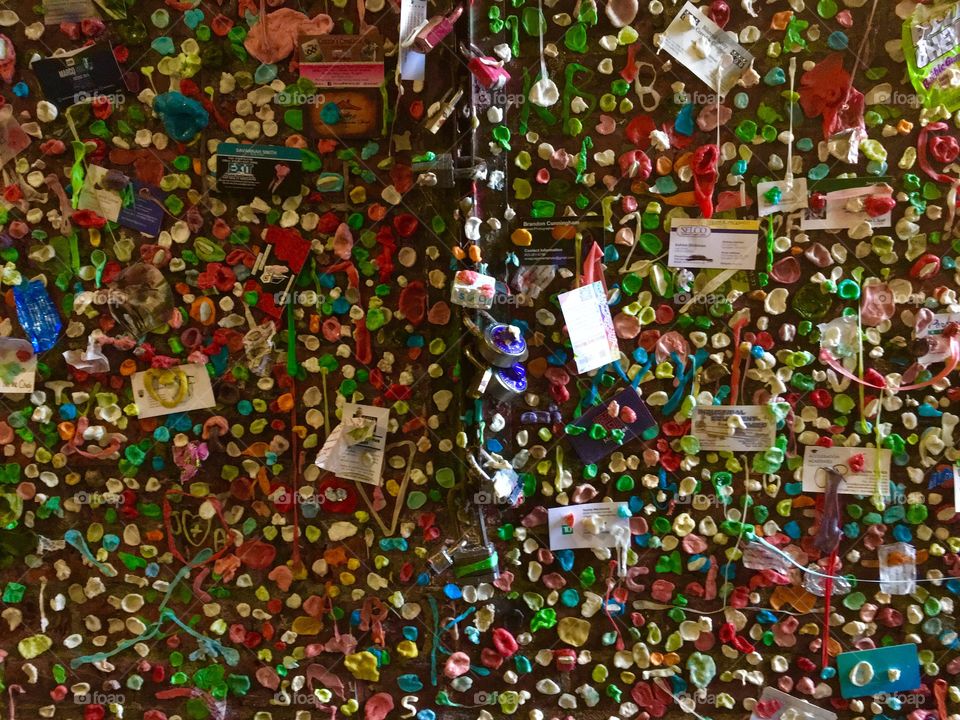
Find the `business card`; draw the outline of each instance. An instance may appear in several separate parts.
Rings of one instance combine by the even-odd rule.
[[[30,66],[39,81],[44,97],[62,111],[75,104],[101,96],[116,96],[125,90],[122,74],[110,45],[100,43],[54,57],[37,59]]]
[[[531,237],[530,245],[515,248],[521,266],[551,265],[576,270],[576,245],[574,237],[578,232],[582,237],[581,247],[585,249],[594,241],[603,249],[605,242],[605,233],[602,220],[599,216],[582,218],[572,217],[551,218],[547,219],[527,218],[520,221],[519,228],[528,231]]]
[[[583,464],[595,463],[627,444],[636,439],[651,440],[657,436],[659,429],[649,409],[637,391],[629,386],[609,399],[585,412],[573,425],[583,430],[581,432],[568,434],[568,439]],[[600,426],[606,431],[602,435],[594,436],[589,431],[595,424]]]
[[[548,524],[550,550],[613,547],[617,544],[616,535],[611,531],[615,528],[620,528],[629,536],[629,516],[621,516],[621,512],[626,506],[625,502],[613,503],[592,503],[548,508]],[[592,518],[590,527],[582,521],[587,517]]]
[[[714,93],[719,87],[720,97],[724,97],[753,63],[754,57],[734,39],[735,35],[724,31],[690,2],[686,2],[662,35],[660,47],[685,66],[706,84]]]
[[[138,417],[142,419],[214,407],[216,403],[210,377],[204,364],[186,364],[166,370],[149,370],[136,373],[130,377],[134,401],[138,410]]]
[[[694,413],[691,432],[699,441],[701,451],[758,452],[766,451],[774,445],[776,434],[776,419],[768,405],[737,405],[698,406]]]
[[[165,214],[161,204],[165,194],[157,188],[144,186],[134,181],[135,198],[132,204],[121,208],[117,220],[120,225],[155,238],[160,232],[164,222]],[[144,192],[149,194],[156,202],[142,195]]]
[[[282,146],[252,145],[229,143],[222,143],[217,146],[217,187],[219,191],[242,196],[267,196],[278,195],[285,198],[299,193],[302,179],[302,153],[301,149]]]
[[[302,35],[299,41],[300,56],[299,69],[300,77],[310,80],[319,88],[379,88],[384,82],[385,78],[383,42],[378,31],[371,30],[360,35]]]
[[[842,698],[864,697],[881,693],[888,694],[919,689],[921,682],[920,669],[917,644],[912,643],[897,645],[840,653],[836,656],[837,674]]]
[[[672,268],[708,268],[754,270],[756,265],[760,220],[731,220],[675,218],[671,220],[668,263]]]
[[[578,373],[585,373],[602,367],[620,359],[619,346],[602,282],[599,281],[559,295],[558,299],[572,347]]]
[[[0,337],[0,393],[33,393],[36,375],[37,357],[30,341],[21,338],[5,337]]]
[[[828,448],[808,445],[805,449],[801,474],[803,492],[825,492],[828,478],[825,470],[831,469],[839,473],[843,478],[839,486],[838,493],[869,496],[875,493],[877,464],[877,450],[873,448],[836,446]],[[890,474],[891,450],[879,450],[880,489],[883,496],[888,496],[890,489]],[[863,463],[851,463],[851,458],[858,455],[863,455]],[[853,469],[851,465],[860,469]]]

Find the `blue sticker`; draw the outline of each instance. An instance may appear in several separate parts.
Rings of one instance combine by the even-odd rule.
[[[905,644],[865,650],[842,653],[837,656],[837,666],[842,698],[860,697],[882,693],[891,693],[914,690],[920,687],[921,683],[917,644]]]

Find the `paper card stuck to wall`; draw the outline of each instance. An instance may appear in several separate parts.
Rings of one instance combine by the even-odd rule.
[[[760,220],[725,220],[676,218],[671,221],[668,265],[675,268],[714,268],[755,270]]]
[[[601,248],[605,245],[605,232],[602,220],[598,217],[586,216],[587,217],[535,218],[522,219],[518,227],[530,234],[530,244],[518,247],[517,251],[521,266],[551,265],[567,268],[572,270],[576,268],[576,243],[572,240],[575,234],[580,233],[582,247],[589,247],[592,242],[597,242]]]
[[[808,190],[806,178],[796,178],[792,180],[785,180],[762,182],[757,185],[758,215],[764,217],[779,212],[792,212],[806,208],[808,204]],[[771,202],[766,195],[774,188],[779,189],[780,196],[778,202]]]
[[[863,222],[868,222],[871,228],[889,227],[891,223],[891,212],[886,212],[876,216],[869,215],[863,208],[864,202],[872,196],[889,197],[893,191],[888,184],[863,180],[868,185],[839,189],[825,193],[825,202],[822,207],[808,206],[801,218],[801,230],[838,230],[854,228]]]
[[[702,406],[697,408],[694,414],[691,432],[700,441],[700,449],[706,451],[756,452],[766,451],[774,445],[776,434],[776,420],[769,407],[762,405],[746,405],[744,406]]]
[[[63,111],[74,104],[87,101],[99,96],[118,95],[126,90],[122,74],[111,46],[103,43],[81,47],[77,50],[47,58],[40,58],[33,61],[30,67],[36,75],[45,98]]]
[[[690,2],[686,2],[677,15],[662,35],[660,48],[665,50],[709,86],[714,93],[719,88],[721,98],[733,87],[754,61],[754,57],[728,34]]]
[[[425,76],[426,56],[422,53],[413,50],[412,45],[405,43],[427,20],[427,0],[401,0],[401,7],[399,32],[401,40],[399,51],[398,66],[402,80],[412,81],[423,80]]]
[[[216,404],[210,378],[205,365],[185,364],[166,371],[146,371],[135,373],[131,378],[131,384],[134,400],[138,410],[138,415],[141,419],[208,408]],[[186,392],[181,391],[181,382],[186,383]],[[182,398],[174,404],[173,403],[182,393]],[[146,383],[150,383],[149,390]]]
[[[841,653],[836,656],[837,674],[843,698],[863,697],[880,693],[887,694],[918,689],[921,683],[918,653],[918,645],[911,643]]]
[[[954,466],[953,471],[954,503],[956,512],[960,514],[960,469]]]
[[[578,372],[582,374],[602,367],[620,359],[619,346],[602,282],[596,282],[559,295],[558,299],[570,339]]]
[[[836,720],[838,716],[833,712],[783,692],[776,688],[769,686],[765,686],[757,704],[749,720]]]
[[[123,205],[123,200],[120,194],[102,186],[108,173],[107,169],[101,166],[91,164],[87,166],[87,171],[78,202],[79,209],[85,209],[93,211],[110,222],[117,222]]]
[[[930,323],[921,329],[916,331],[916,338],[929,338],[929,349],[927,353],[917,359],[918,363],[925,366],[930,364],[947,360],[950,354],[950,344],[948,339],[941,337],[943,331],[950,322],[960,323],[960,313],[936,313]]]
[[[389,408],[347,403],[343,408],[341,422],[330,434],[315,460],[315,464],[343,479],[378,485],[382,482],[382,472],[389,421]]]
[[[218,191],[241,196],[259,195],[264,196],[278,195],[286,198],[300,191],[302,174],[302,153],[301,149],[282,146],[241,144],[225,142],[218,144],[216,158],[216,179]]]
[[[880,567],[880,591],[893,595],[907,595],[916,591],[916,548],[905,541],[881,546],[878,552]]]
[[[590,409],[573,423],[573,427],[582,428],[579,432],[569,432],[568,437],[581,462],[592,465],[638,437],[644,440],[652,440],[658,435],[658,426],[649,409],[637,391],[631,387],[623,390],[611,398]],[[590,430],[597,424],[605,430],[605,434],[591,435]]]
[[[300,38],[300,53],[299,72],[301,77],[309,80],[320,88],[379,88],[385,80],[383,41],[377,29],[371,29],[361,35],[305,35]]]
[[[99,15],[92,0],[43,0],[43,20],[45,25],[59,25],[63,23],[77,23],[87,19],[98,19]]]
[[[616,527],[622,528],[629,536],[629,517],[620,517],[621,508],[626,508],[626,503],[593,503],[549,508],[548,515],[550,550],[613,547],[617,545],[616,533],[611,531]]]
[[[806,446],[801,473],[803,492],[825,492],[828,474],[823,471],[828,468],[835,468],[843,478],[838,490],[839,494],[873,495],[876,484],[876,450],[872,448],[854,447],[832,447]],[[890,473],[891,451],[885,449],[880,451],[879,465],[881,494],[886,498],[890,494]],[[858,471],[851,468],[851,458],[859,454],[863,455],[862,469]]]
[[[36,373],[37,358],[31,342],[22,338],[3,337],[0,340],[0,393],[31,393],[34,389]]]

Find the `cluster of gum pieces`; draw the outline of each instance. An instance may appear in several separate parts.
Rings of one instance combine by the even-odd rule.
[[[0,10],[2,122],[16,122],[31,142],[5,159],[0,245],[5,306],[2,335],[24,338],[11,288],[30,281],[44,283],[62,327],[54,347],[38,355],[34,393],[4,396],[0,435],[4,450],[0,488],[0,703],[9,717],[147,718],[385,717],[400,701],[393,678],[423,653],[430,630],[426,559],[452,531],[445,498],[457,482],[458,326],[448,297],[456,229],[450,203],[418,181],[412,167],[454,147],[449,128],[433,136],[419,122],[451,82],[442,64],[431,64],[425,81],[389,89],[385,118],[393,133],[355,141],[315,138],[307,115],[317,89],[297,82],[295,43],[300,30],[356,35],[364,22],[380,29],[394,71],[398,32],[394,8],[373,0],[361,15],[343,0],[310,17],[274,1],[266,6],[272,32],[266,37],[257,3],[109,2],[94,5],[97,18],[49,25],[29,2]],[[362,494],[312,463],[348,402],[388,407],[390,418],[382,485]],[[303,183],[296,195],[237,199],[215,187],[216,148],[225,141],[301,148]],[[128,89],[64,111],[44,97],[30,61],[95,43],[112,47]],[[70,204],[91,165],[107,168],[113,187],[147,187],[165,215],[158,236],[149,237]],[[139,419],[130,384],[135,373],[187,365],[211,376],[214,407]],[[158,267],[173,299],[173,312],[142,337],[130,337],[109,306],[112,288],[123,294],[126,269],[143,264]],[[262,308],[277,295],[255,277],[257,258],[274,238],[306,244],[309,253],[287,306],[271,315]]]
[[[574,717],[583,712],[619,717],[780,718],[784,705],[758,700],[769,686],[847,718],[943,718],[960,698],[954,607],[958,584],[953,464],[958,457],[956,372],[914,391],[896,387],[936,379],[939,365],[906,374],[927,345],[919,340],[934,313],[957,312],[956,238],[952,222],[959,144],[949,110],[923,105],[906,77],[900,27],[917,5],[853,2],[699,3],[698,8],[756,57],[753,66],[723,99],[657,45],[683,3],[622,1],[565,3],[516,0],[484,6],[492,37],[480,48],[512,73],[512,81],[478,109],[490,154],[501,157],[507,180],[497,177],[474,214],[499,243],[484,270],[509,285],[517,304],[499,317],[520,327],[531,347],[527,391],[514,406],[498,405],[484,430],[487,450],[502,455],[520,471],[526,493],[518,522],[500,526],[497,537],[521,551],[510,584],[532,615],[529,634],[517,635],[521,653],[557,673],[531,684],[511,667],[492,713],[527,713],[530,718]],[[802,231],[798,213],[778,213],[761,224],[757,271],[724,276],[667,266],[671,219],[709,216],[700,189],[707,179],[714,218],[756,218],[758,182],[783,179],[791,156],[793,175],[809,184],[842,177],[874,177],[891,188],[882,211],[893,210],[890,227],[872,228],[865,222],[841,231]],[[522,226],[525,219],[570,220],[552,240],[571,245],[585,216],[605,231],[602,261],[613,323],[620,341],[621,367],[578,376],[557,297],[590,272],[587,241],[556,275],[523,270],[523,248],[545,240]],[[805,492],[800,481],[805,447],[881,447],[892,452],[890,496],[845,496],[839,520],[839,552],[835,562],[814,544],[824,516],[824,496]],[[624,578],[607,549],[548,551],[546,508],[606,500],[628,503],[633,535]],[[607,437],[606,428],[571,426],[579,413],[623,390],[628,381],[638,387],[661,429],[653,442],[631,442],[591,466],[577,462],[570,436]],[[702,451],[689,426],[697,406],[739,403],[768,405],[777,422],[776,441],[767,451],[746,454]],[[918,645],[921,685],[912,692],[849,696],[878,678],[898,679],[903,668],[860,661],[839,678],[836,655],[903,643]],[[799,571],[743,567],[746,529],[792,553],[800,565],[845,578],[831,589]],[[877,582],[880,547],[899,543],[915,548],[918,584],[907,596],[883,592]],[[823,361],[820,350],[848,344],[858,318],[862,331],[860,386]],[[826,131],[849,86],[854,110],[837,127],[862,126],[862,140]],[[717,142],[715,175],[699,161]],[[565,425],[545,420],[559,405]],[[530,293],[528,279],[547,281]]]
[[[952,618],[957,580],[921,584],[911,596],[889,596],[855,578],[876,576],[876,548],[893,541],[915,544],[920,578],[950,578],[957,563],[950,465],[955,458],[956,394],[948,379],[920,392],[858,392],[817,360],[821,324],[860,308],[868,367],[909,357],[916,313],[954,309],[952,239],[942,226],[950,186],[919,167],[924,153],[950,173],[950,128],[940,128],[936,148],[919,147],[921,130],[949,113],[883,104],[883,82],[898,88],[900,17],[910,8],[881,6],[868,29],[869,3],[711,4],[708,13],[754,52],[756,67],[718,108],[671,102],[697,87],[697,79],[655,51],[655,39],[678,9],[669,3],[545,4],[543,22],[531,0],[511,0],[470,9],[491,32],[477,47],[513,74],[512,91],[537,58],[537,28],[546,27],[546,56],[564,88],[561,127],[503,102],[476,115],[486,155],[506,160],[508,205],[497,211],[495,181],[470,209],[490,247],[467,247],[455,257],[505,277],[518,240],[508,229],[514,217],[596,213],[614,236],[603,257],[627,378],[635,377],[662,430],[655,440],[625,446],[597,466],[579,466],[563,432],[583,398],[605,397],[621,387],[618,373],[577,377],[552,294],[568,287],[572,272],[530,303],[495,310],[523,329],[531,346],[530,391],[513,405],[482,407],[486,449],[510,459],[524,483],[524,504],[487,520],[501,566],[497,580],[474,583],[430,576],[425,560],[451,533],[447,499],[461,478],[453,385],[461,370],[448,353],[461,335],[444,300],[451,271],[452,202],[421,215],[405,205],[413,174],[379,142],[309,141],[303,114],[275,99],[295,77],[284,58],[259,63],[245,41],[259,8],[179,4],[131,9],[126,18],[48,27],[27,7],[1,11],[4,96],[34,143],[9,164],[2,279],[7,287],[43,273],[56,300],[95,288],[92,250],[108,254],[101,280],[108,284],[134,257],[162,263],[177,296],[181,326],[147,337],[157,354],[188,361],[182,331],[197,328],[211,356],[219,409],[142,422],[131,405],[128,377],[151,362],[112,338],[111,316],[101,308],[64,314],[64,338],[40,363],[37,393],[12,401],[0,434],[5,449],[2,588],[3,682],[11,716],[108,718],[355,717],[525,716],[534,720],[590,714],[628,718],[772,715],[755,700],[770,685],[850,717],[898,717],[935,708],[934,682],[944,679],[949,703],[959,702]],[[774,234],[770,272],[743,275],[710,292],[724,300],[680,312],[674,297],[701,285],[663,262],[670,217],[695,215],[693,153],[721,131],[718,214],[743,182],[783,177],[786,120],[793,111],[797,174],[815,180],[848,172],[894,177],[894,232],[802,233],[785,219]],[[88,157],[164,188],[171,217],[155,244],[83,215],[67,226],[60,195],[70,189],[67,119],[42,97],[27,64],[32,52],[109,37],[139,92],[77,120]],[[798,486],[801,449],[811,444],[865,446],[877,440],[893,452],[896,491],[880,508],[864,497],[845,503],[840,563],[849,588],[826,609],[799,576],[747,570],[723,523],[747,522],[758,535],[783,540],[825,568],[812,544],[820,505]],[[411,482],[395,532],[385,533],[347,482],[294,524],[291,494],[323,493],[309,461],[346,400],[390,405],[392,439],[415,438],[414,459],[388,452],[387,479],[372,505],[387,516],[406,469]],[[258,379],[245,365],[237,330],[256,291],[244,285],[268,225],[295,229],[311,240],[313,261],[293,319],[298,360]],[[232,137],[306,148],[304,197],[237,205],[202,189],[210,143]],[[549,551],[544,531],[546,507],[606,499],[626,501],[634,517],[625,578],[614,575],[606,551]],[[842,700],[831,662],[840,651],[902,642],[919,644],[924,684],[912,697]],[[776,445],[751,457],[703,452],[686,430],[695,406],[738,397],[781,411]],[[873,33],[873,57],[853,74],[866,99],[858,163],[837,162],[851,149],[822,138],[822,122],[799,111],[801,97],[835,98],[835,80],[852,74],[860,30]],[[170,125],[153,103],[175,81],[209,111],[206,127]],[[619,72],[633,58],[654,65],[660,105],[647,111]],[[92,333],[112,366],[102,377],[67,370],[59,353],[85,347]],[[82,266],[60,286],[63,241],[76,231]],[[119,436],[117,454],[93,463],[71,451]],[[348,211],[327,209],[313,191],[319,192],[347,188]],[[332,2],[336,30],[357,30],[352,6]],[[392,143],[399,152],[423,153],[399,121]],[[391,8],[370,1],[365,22],[397,23]],[[799,59],[797,95],[785,91],[787,58]],[[547,407],[550,423],[521,426],[522,413]],[[648,177],[623,177],[643,149]],[[424,109],[406,96],[399,117],[418,118]],[[568,194],[547,195],[552,177],[567,180]],[[884,670],[856,666],[855,684]],[[679,386],[683,402],[665,412]]]

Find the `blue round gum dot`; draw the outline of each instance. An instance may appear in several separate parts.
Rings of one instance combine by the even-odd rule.
[[[769,86],[775,86],[784,84],[787,80],[786,75],[783,69],[778,67],[775,67],[768,71],[764,77],[764,83]]]
[[[831,679],[836,676],[837,672],[835,668],[831,666],[823,668],[820,674],[823,680],[827,680]]]
[[[254,75],[255,82],[259,84],[268,84],[277,78],[278,71],[277,66],[273,64],[261,64],[256,68]]]
[[[407,693],[420,691],[423,687],[423,684],[417,676],[413,674],[407,674],[397,677],[397,683],[401,690]]]
[[[827,43],[830,48],[834,50],[843,50],[847,48],[849,44],[849,40],[846,34],[841,31],[834,31],[828,38]]]
[[[320,119],[326,124],[335,124],[339,122],[341,118],[341,113],[337,104],[333,102],[329,102],[324,104],[320,111]]]
[[[29,88],[26,83],[21,81],[15,84],[12,89],[14,95],[20,98],[24,98],[29,96]]]
[[[151,43],[151,48],[158,53],[165,56],[169,56],[174,54],[176,48],[173,39],[168,36],[161,36],[154,39]]]
[[[188,10],[184,14],[184,22],[191,30],[195,30],[203,20],[205,16],[203,11],[198,8],[193,8]]]

